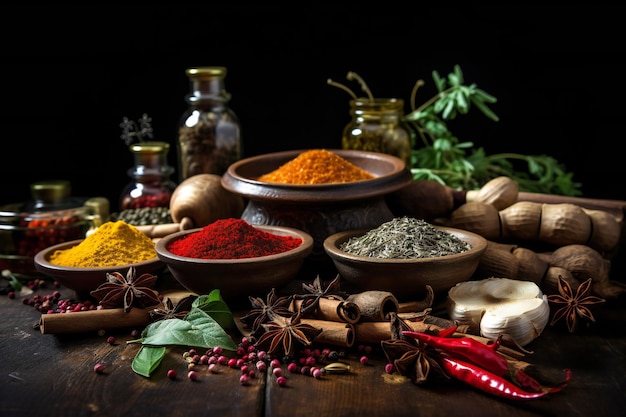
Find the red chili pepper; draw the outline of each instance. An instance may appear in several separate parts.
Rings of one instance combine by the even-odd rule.
[[[511,382],[501,377],[470,363],[450,357],[449,355],[443,354],[440,357],[440,363],[443,369],[452,377],[490,394],[495,395],[502,398],[518,400],[524,400],[540,398],[552,392],[556,392],[564,387],[571,377],[571,372],[568,368],[566,371],[567,376],[565,382],[558,387],[538,392],[527,392]]]
[[[421,332],[407,331],[403,331],[403,335],[413,337],[421,342],[431,346],[455,357],[459,357],[469,361],[487,370],[500,376],[507,374],[510,370],[508,362],[503,356],[499,354],[496,350],[500,344],[500,337],[491,345],[485,344],[469,337],[443,337],[426,334]]]

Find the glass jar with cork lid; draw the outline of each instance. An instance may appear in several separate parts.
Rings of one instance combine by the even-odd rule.
[[[413,132],[407,123],[403,121],[404,103],[403,99],[389,98],[355,98],[350,101],[350,109],[351,121],[345,126],[342,136],[342,148],[345,149],[370,151],[390,154],[403,160],[407,167],[411,167],[412,138]]]
[[[203,67],[187,68],[186,74],[190,82],[190,92],[185,98],[189,106],[187,110],[183,115],[179,124],[178,141],[179,181],[198,174],[208,173],[222,175],[230,165],[240,159],[242,155],[242,147],[240,123],[238,118],[234,112],[229,106],[230,96],[225,87],[225,78],[228,70],[224,67],[215,66],[213,67]]]
[[[120,202],[120,210],[138,209],[147,207],[154,208],[162,207],[169,208],[170,198],[177,185],[169,178],[174,170],[167,162],[167,156],[169,149],[169,143],[157,141],[148,141],[130,145],[129,148],[133,155],[135,164],[128,172],[129,176],[133,179],[122,191]]]

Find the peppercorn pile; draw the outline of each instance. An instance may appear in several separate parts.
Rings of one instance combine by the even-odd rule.
[[[174,223],[169,208],[165,207],[140,207],[142,208],[126,209],[120,212],[111,214],[111,220],[116,221],[120,220],[135,226],[152,225]]]

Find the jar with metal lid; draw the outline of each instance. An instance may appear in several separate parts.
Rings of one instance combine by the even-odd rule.
[[[127,171],[132,180],[122,191],[120,201],[120,210],[137,209],[148,207],[153,208],[162,207],[169,208],[170,199],[176,185],[170,178],[174,170],[167,162],[167,157],[169,150],[169,143],[156,141],[135,143],[129,146],[134,158],[134,166]]]
[[[84,205],[86,198],[71,197],[71,185],[68,181],[60,180],[50,180],[31,184],[31,190],[32,200],[21,203],[8,204],[0,207],[0,269],[8,269],[15,273],[36,274],[33,258],[36,253],[50,246],[69,241],[83,239],[88,231],[92,226],[93,217]]]
[[[390,154],[403,160],[408,168],[411,163],[411,155],[414,138],[414,132],[407,123],[403,121],[404,109],[404,100],[395,98],[360,98],[350,100],[350,114],[352,118],[343,130],[342,137],[342,149],[363,150]]]
[[[179,168],[179,182],[193,175],[206,173],[222,175],[230,165],[240,159],[242,155],[242,147],[240,123],[238,118],[234,112],[229,106],[230,96],[225,87],[225,79],[227,72],[226,67],[198,67],[186,69],[186,74],[190,82],[190,93],[185,98],[189,106],[180,121],[177,140]]]

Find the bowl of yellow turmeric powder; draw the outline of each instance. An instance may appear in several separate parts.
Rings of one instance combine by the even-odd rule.
[[[134,268],[136,278],[145,273],[154,273],[165,268],[165,264],[158,258],[155,247],[155,243],[146,235],[133,226],[122,221],[105,223],[84,239],[70,241],[51,246],[37,253],[34,258],[35,268],[40,272],[54,279],[65,287],[75,290],[79,298],[88,297],[90,291],[94,290],[101,284],[107,281],[107,273],[118,272],[127,277],[130,267]]]

